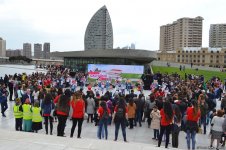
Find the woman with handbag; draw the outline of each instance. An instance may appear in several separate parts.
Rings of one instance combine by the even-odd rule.
[[[44,98],[44,100],[41,105],[42,110],[45,123],[45,130],[47,135],[48,133],[48,124],[50,124],[50,135],[52,135],[53,125],[53,116],[51,116],[52,111],[54,111],[55,106],[53,102],[52,97],[50,93],[47,93]]]
[[[192,102],[192,106],[187,108],[187,112],[186,125],[185,129],[187,134],[186,138],[187,140],[187,146],[188,150],[190,150],[190,144],[192,138],[192,150],[196,149],[195,148],[195,142],[196,144],[195,138],[198,128],[198,121],[201,115],[201,114],[197,101],[193,100]]]
[[[224,116],[223,118],[224,113],[223,110],[218,110],[217,112],[217,116],[214,116],[211,123],[212,128],[211,131],[211,140],[209,148],[212,149],[214,148],[213,145],[214,140],[216,139],[217,141],[217,145],[216,150],[220,149],[219,148],[219,144],[221,140],[221,138],[224,132],[223,131],[222,124],[223,126],[224,120]]]

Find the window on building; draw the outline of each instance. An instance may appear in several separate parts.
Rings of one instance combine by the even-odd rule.
[[[202,55],[203,59],[205,56],[206,55]]]
[[[197,60],[193,60],[194,64],[196,61]]]
[[[209,56],[212,58],[213,58],[213,55]]]
[[[202,63],[205,63],[205,60],[202,60]]]
[[[180,57],[180,55],[177,56]]]
[[[213,51],[210,52],[213,53]]]
[[[216,52],[219,53],[219,51]]]
[[[218,54],[216,57],[217,58],[219,58]]]

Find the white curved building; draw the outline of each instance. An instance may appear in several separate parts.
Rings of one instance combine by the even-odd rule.
[[[89,22],[85,33],[85,37],[84,42],[85,50],[105,49],[113,49],[113,31],[110,16],[106,6],[103,6],[95,13]]]

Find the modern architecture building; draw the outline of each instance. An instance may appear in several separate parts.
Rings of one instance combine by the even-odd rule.
[[[219,48],[224,47],[226,47],[226,24],[212,24],[210,25],[209,36],[209,47]]]
[[[179,48],[188,47],[201,47],[202,45],[202,28],[203,22],[202,24],[203,18],[199,16],[195,18],[181,18],[171,24],[164,25],[160,27],[160,51],[173,51]]]
[[[106,49],[113,49],[113,32],[112,25],[109,13],[106,7],[107,6],[103,6],[95,13],[89,22],[87,27],[86,29],[84,43],[85,50]]]
[[[0,37],[0,57],[5,57],[6,55],[6,40],[2,40],[4,39]]]
[[[77,70],[86,71],[87,69],[87,64],[104,64],[127,65],[141,65],[145,66],[145,70],[149,69],[149,63],[155,59],[156,59],[156,52],[152,51],[144,50],[137,50],[126,48],[128,49],[113,49],[113,32],[109,13],[105,6],[104,6],[98,10],[91,19],[87,27],[85,34],[85,50],[78,51],[62,52],[51,52],[51,58],[64,58],[64,65],[69,68]]]
[[[192,47],[190,47],[185,48],[179,48],[174,51],[166,51],[158,52],[157,55],[158,60],[163,61],[188,64],[194,63],[192,64],[196,65],[213,67],[226,67],[226,48],[214,48],[208,47],[210,48]]]
[[[42,58],[42,44],[37,43],[35,44],[34,45],[34,58],[38,58],[38,59]]]
[[[23,50],[22,55],[28,57],[26,58],[31,58],[32,56],[32,48],[31,43],[23,43]]]
[[[54,57],[63,57],[64,59],[64,65],[71,68],[79,70],[80,66],[84,72],[87,68],[87,64],[106,64],[127,65],[147,65],[156,58],[156,52],[154,51],[142,50],[122,49],[111,49],[107,50],[97,49],[98,50],[86,51],[80,51],[60,52],[53,52],[50,54]]]
[[[44,43],[43,48],[43,58],[46,59],[50,59],[50,43]]]
[[[9,49],[7,50],[6,51],[6,57],[20,56],[22,56],[22,50],[20,49],[13,50]]]

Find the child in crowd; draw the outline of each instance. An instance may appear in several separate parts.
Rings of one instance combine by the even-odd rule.
[[[39,106],[39,101],[35,101],[34,106],[31,110],[32,110],[32,129],[36,134],[38,131],[38,130],[42,129],[42,123],[41,108]]]
[[[151,129],[155,130],[154,131],[154,137],[151,139],[156,140],[158,140],[159,135],[160,123],[160,117],[161,119],[160,111],[159,111],[157,106],[155,105],[153,108],[152,113],[151,111],[150,117],[152,118],[151,125]]]
[[[22,105],[23,113],[23,130],[26,132],[31,132],[32,121],[32,117],[31,106],[29,98],[28,98],[24,101],[26,102]]]
[[[22,127],[23,117],[22,107],[20,98],[17,98],[15,102],[15,104],[13,108],[14,115],[15,119],[15,127],[16,131],[22,131]]]

